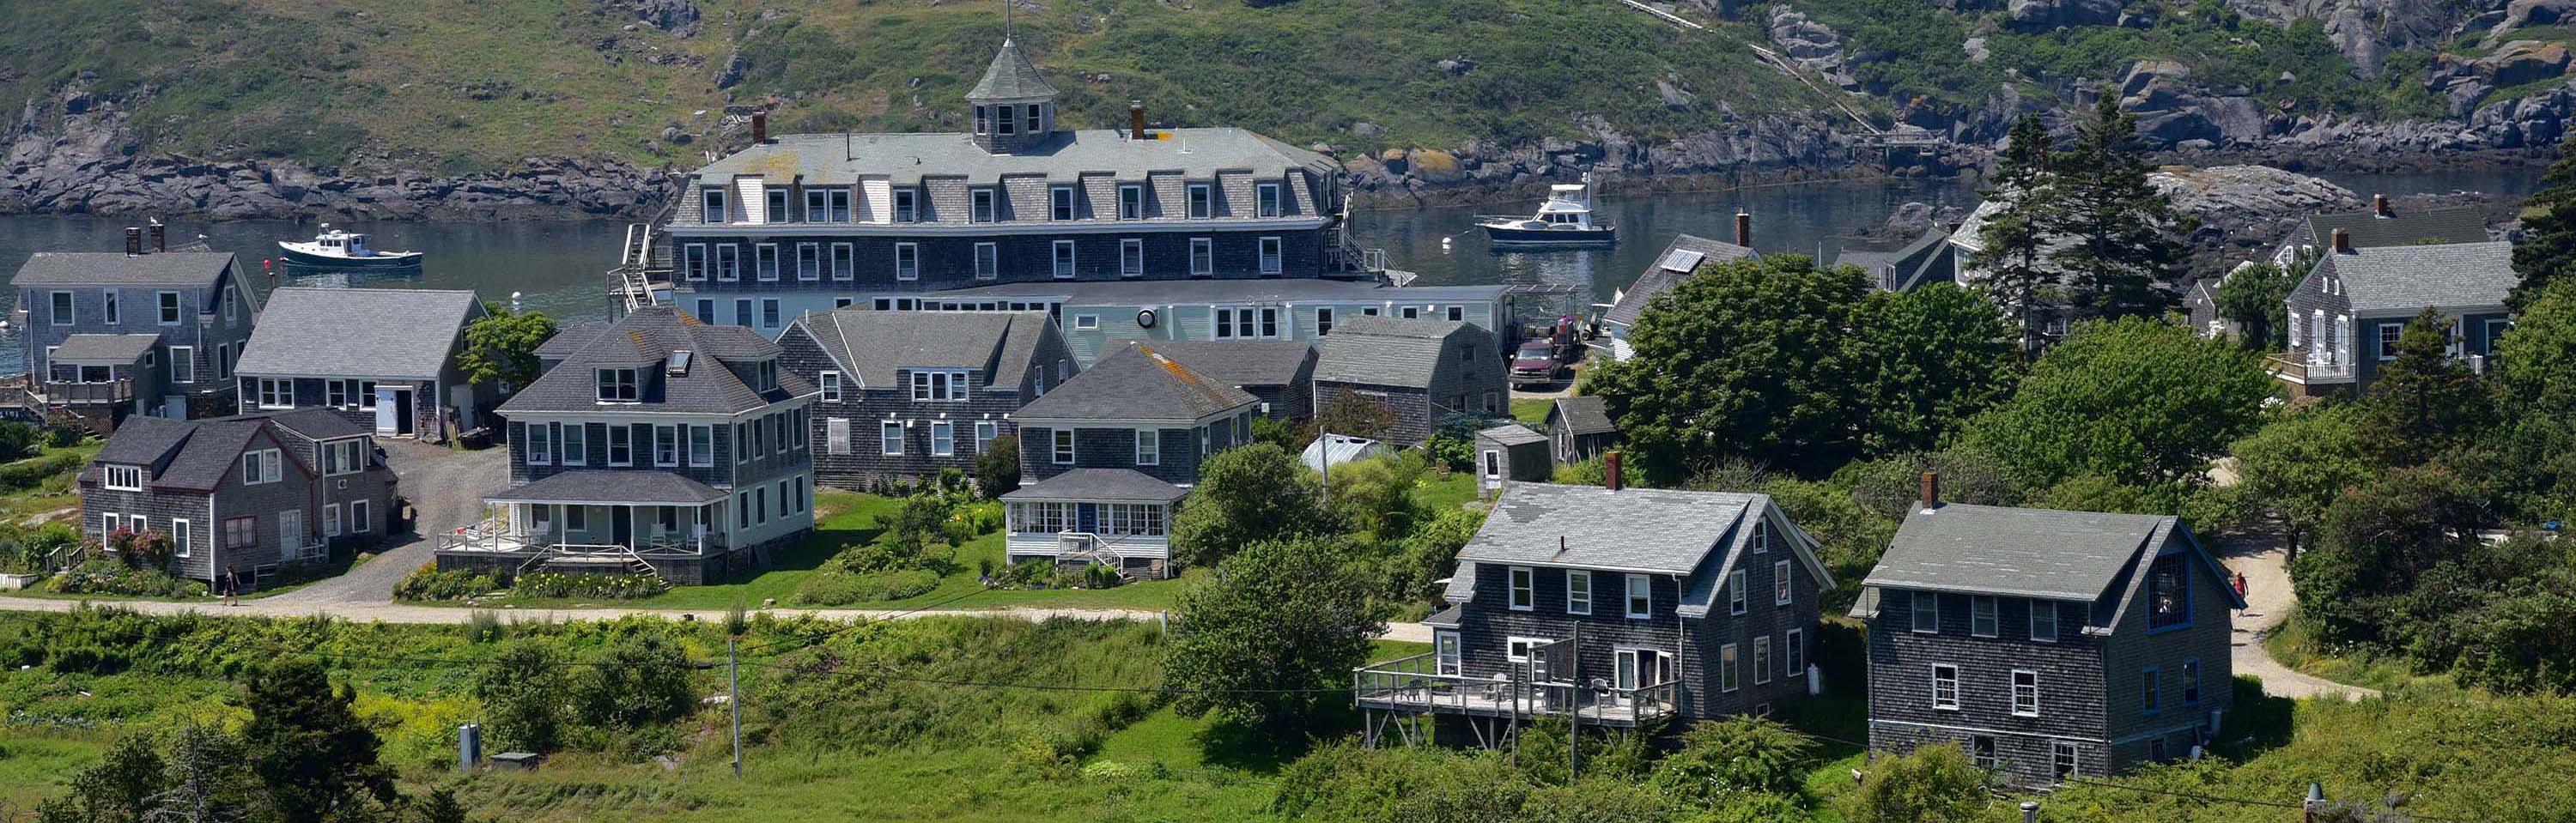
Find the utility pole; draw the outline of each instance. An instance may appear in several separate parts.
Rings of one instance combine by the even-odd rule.
[[[731,741],[733,753],[732,766],[737,781],[741,778],[743,766],[740,733],[740,710],[738,684],[738,637],[728,635],[728,705],[731,716]]]

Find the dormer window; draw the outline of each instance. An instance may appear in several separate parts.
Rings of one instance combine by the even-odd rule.
[[[102,471],[102,487],[111,490],[140,491],[142,487],[142,472],[140,466],[124,465],[106,465]]]
[[[1280,187],[1278,183],[1259,183],[1256,188],[1257,216],[1262,217],[1278,217],[1281,213]]]
[[[636,368],[601,368],[595,370],[597,389],[598,402],[640,402],[640,386]]]
[[[1050,190],[1052,219],[1058,221],[1070,221],[1077,218],[1075,191],[1072,185],[1054,185]]]
[[[937,401],[963,401],[968,399],[969,391],[966,370],[917,370],[910,370],[912,400],[920,402]]]
[[[763,360],[758,365],[759,390],[763,392],[771,391],[777,389],[777,366],[775,360]]]
[[[972,222],[983,223],[996,222],[995,206],[995,191],[990,188],[977,188],[970,191],[970,218]]]
[[[1189,183],[1187,187],[1187,216],[1194,219],[1202,219],[1210,217],[1212,213],[1212,187],[1205,183]]]
[[[709,187],[702,190],[703,223],[722,223],[727,221],[727,209],[726,190],[719,187]]]
[[[766,192],[766,208],[765,212],[766,222],[774,223],[789,222],[791,216],[789,207],[790,203],[789,190],[785,187],[767,187]]]
[[[1025,124],[1025,132],[1029,134],[1042,134],[1046,132],[1043,121],[1044,108],[1043,104],[1030,104],[1024,108]]]
[[[916,204],[917,190],[908,186],[892,190],[893,208],[892,222],[917,222],[917,208]]]

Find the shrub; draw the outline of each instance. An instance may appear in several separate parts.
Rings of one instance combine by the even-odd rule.
[[[1001,436],[991,441],[975,459],[975,481],[978,492],[987,499],[997,498],[1002,494],[1017,488],[1019,484],[1019,446],[1016,436]]]
[[[585,574],[539,571],[518,576],[514,585],[518,594],[529,597],[550,598],[581,598],[636,599],[660,594],[668,589],[668,584],[659,577],[649,574]]]
[[[158,569],[137,569],[113,558],[95,557],[65,571],[48,581],[46,585],[49,591],[70,594],[101,594],[127,596],[172,597],[198,596],[206,592],[205,584],[178,578]]]
[[[22,423],[0,421],[0,461],[13,461],[34,455],[38,450],[43,436],[35,427]]]
[[[936,572],[917,568],[881,572],[851,573],[829,572],[810,576],[800,583],[795,596],[798,602],[810,605],[839,606],[859,603],[899,600],[924,594],[936,588],[940,577]]]
[[[76,452],[64,452],[44,457],[0,466],[0,492],[12,492],[35,488],[53,477],[75,472],[86,464],[82,455]]]
[[[1683,748],[1662,760],[1655,768],[1653,783],[1677,800],[1685,799],[1714,808],[1731,796],[1745,793],[1794,795],[1802,785],[1815,752],[1814,741],[1780,724],[1764,719],[1733,719],[1702,723],[1683,735]]]
[[[501,589],[501,584],[493,576],[464,570],[438,570],[433,562],[424,564],[398,582],[393,592],[395,599],[402,601],[429,602],[461,600]]]
[[[47,446],[55,448],[66,448],[77,444],[89,436],[89,432],[78,426],[67,423],[58,423],[49,426],[45,432]]]
[[[690,713],[698,700],[689,682],[689,661],[680,646],[660,634],[634,634],[616,640],[589,659],[590,665],[576,675],[570,696],[575,718],[585,725],[627,731],[638,730],[674,721]]]

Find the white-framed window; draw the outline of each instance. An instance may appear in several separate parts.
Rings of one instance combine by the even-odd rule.
[[[173,552],[176,557],[185,558],[192,556],[193,533],[192,522],[186,519],[173,519],[171,533]]]
[[[1771,637],[1766,634],[1753,638],[1753,652],[1751,667],[1754,673],[1753,679],[1756,684],[1769,684],[1772,679],[1772,667],[1773,663]]]
[[[2040,712],[2038,674],[2035,670],[2023,669],[2016,669],[2011,672],[2011,689],[2012,715],[2024,717],[2038,717]]]
[[[175,383],[195,383],[195,375],[194,346],[170,346],[169,351],[171,381]]]
[[[1501,476],[1500,450],[1487,449],[1482,452],[1482,464],[1484,468],[1483,475],[1488,479],[1495,479]]]
[[[363,437],[327,442],[320,444],[324,476],[331,476],[361,472],[366,469]]]
[[[906,223],[918,221],[917,198],[917,189],[910,187],[900,187],[892,190],[892,221]]]
[[[1122,277],[1141,277],[1145,274],[1144,253],[1144,241],[1139,238],[1125,238],[1120,241],[1120,264]]]
[[[143,475],[140,466],[128,465],[105,465],[102,470],[102,487],[111,490],[138,491],[142,489]]]
[[[1073,317],[1073,328],[1079,330],[1096,330],[1099,325],[1099,315],[1083,314]]]
[[[2053,601],[2035,599],[2028,601],[2028,611],[2030,627],[2030,639],[2039,642],[2055,642],[2058,638],[2057,604]]]
[[[974,433],[974,448],[979,455],[988,449],[989,445],[998,435],[998,426],[996,422],[988,420],[976,422]]]
[[[347,381],[336,379],[329,379],[324,381],[326,405],[333,408],[343,408],[351,405],[347,390]]]
[[[1199,237],[1190,239],[1190,275],[1195,276],[1210,276],[1214,275],[1213,238]]]
[[[1195,219],[1204,219],[1212,216],[1213,191],[1210,183],[1189,183],[1186,188],[1187,206],[1187,217]]]
[[[1055,240],[1052,245],[1052,273],[1056,279],[1069,279],[1076,276],[1076,257],[1075,240]]]
[[[1281,216],[1281,191],[1280,184],[1275,182],[1265,182],[1256,184],[1256,216],[1266,218]]]
[[[821,400],[827,402],[838,402],[842,399],[840,373],[836,371],[826,370],[818,373],[818,384]]]
[[[978,242],[973,245],[974,277],[979,280],[993,280],[998,278],[998,245],[993,242]]]
[[[122,516],[115,513],[106,513],[101,515],[101,531],[102,543],[106,537],[122,529]]]
[[[919,256],[917,243],[899,242],[894,245],[894,256],[895,276],[898,281],[912,281],[919,279]]]
[[[1530,611],[1534,609],[1534,570],[1529,567],[1514,566],[1507,569],[1509,584],[1509,596],[1508,609],[1515,611]]]
[[[257,382],[259,395],[258,404],[260,408],[271,409],[285,409],[293,407],[293,381],[289,379],[260,378]]]
[[[2079,747],[2071,741],[2053,741],[2052,746],[2052,771],[2054,776],[2061,780],[2076,776],[2079,764]]]
[[[766,328],[776,328],[782,323],[782,304],[780,299],[774,298],[765,298],[761,300],[762,314],[762,326]],[[766,383],[763,390],[769,388]]]
[[[276,449],[263,449],[245,452],[242,456],[241,467],[241,482],[245,485],[253,485],[278,482],[282,477],[282,453]]]
[[[323,533],[325,537],[337,537],[341,532],[341,508],[339,504],[333,503],[323,505],[322,520]]]
[[[1650,619],[1653,611],[1652,599],[1651,576],[1646,574],[1632,574],[1625,575],[1625,616],[1631,619]]]
[[[2384,322],[2377,326],[2378,349],[2377,358],[2383,361],[2392,360],[2396,357],[2405,324],[2397,322]]]
[[[1937,633],[1939,628],[1938,605],[1938,593],[1914,590],[1911,594],[1911,631],[1921,633]]]
[[[1159,465],[1159,429],[1137,429],[1135,433],[1136,464],[1140,466],[1150,466]]]
[[[1747,577],[1745,569],[1737,569],[1730,573],[1727,580],[1727,592],[1730,615],[1742,615],[1748,612]]]
[[[797,280],[804,282],[818,282],[822,276],[822,245],[811,242],[799,242],[796,247]]]
[[[773,186],[765,189],[765,201],[766,205],[765,222],[772,223],[790,222],[791,217],[789,188]]]
[[[1446,320],[1453,322],[1463,322],[1464,318],[1464,305],[1451,305],[1446,308]],[[1462,354],[1468,354],[1472,352],[1462,350]]]
[[[676,424],[658,424],[653,427],[654,464],[659,467],[676,467],[681,463],[682,435],[680,427]]]
[[[1572,615],[1587,615],[1591,614],[1592,590],[1592,573],[1587,570],[1568,570],[1566,574],[1567,594],[1566,613]]]
[[[715,187],[702,188],[702,223],[726,223],[728,218],[727,195],[725,188]]]
[[[1971,635],[1977,637],[1995,637],[1999,635],[1999,607],[1997,598],[1990,596],[1971,596]]]
[[[613,423],[606,426],[606,454],[608,466],[616,467],[632,466],[633,459],[632,426],[622,423]]]
[[[845,188],[835,188],[827,191],[829,208],[829,221],[839,223],[851,222],[852,217],[852,190]]]
[[[1756,516],[1753,526],[1753,530],[1750,536],[1750,552],[1758,554],[1768,552],[1770,538],[1770,532],[1766,519]]]
[[[988,187],[980,187],[970,190],[970,221],[977,223],[988,223],[996,221],[995,202],[996,196],[994,190]]]
[[[1738,644],[1729,643],[1721,646],[1719,658],[1719,671],[1721,692],[1735,692],[1741,688],[1741,661]]]
[[[706,243],[689,243],[683,245],[680,263],[685,279],[692,281],[703,281],[707,279],[707,269],[709,261]]]
[[[725,282],[739,281],[740,273],[740,246],[732,243],[722,243],[714,247],[717,280]]]
[[[560,458],[562,465],[573,466],[585,465],[587,457],[587,424],[575,422],[562,424],[560,431]]]
[[[850,453],[850,424],[848,418],[830,417],[826,419],[827,453],[837,455],[845,455]]]
[[[903,454],[904,447],[903,424],[898,421],[883,421],[880,426],[881,454],[892,456]]]
[[[633,368],[597,368],[595,372],[596,397],[599,402],[640,402],[640,389],[638,379],[638,370]]]
[[[1076,206],[1075,188],[1071,185],[1059,184],[1050,187],[1051,219],[1057,221],[1071,221],[1077,219],[1078,214]]]
[[[176,291],[157,291],[158,324],[166,326],[179,325],[182,321],[182,307],[181,294]]]
[[[1785,673],[1793,677],[1802,674],[1806,668],[1805,651],[1803,640],[1803,629],[1793,628],[1785,632],[1783,640],[1783,663]]]
[[[1794,595],[1794,582],[1790,561],[1783,560],[1774,562],[1772,569],[1774,577],[1775,605],[1791,605]]]
[[[826,190],[821,188],[806,188],[805,193],[805,217],[808,222],[822,222],[828,220],[829,210],[826,198]]]
[[[1118,196],[1119,220],[1138,220],[1144,218],[1144,188],[1142,184],[1124,183],[1118,185]]]
[[[1931,667],[1932,673],[1932,707],[1937,710],[1954,711],[1959,709],[1959,687],[1957,666],[1950,664],[1935,664]]]
[[[780,266],[778,245],[774,243],[763,243],[755,245],[755,267],[757,280],[764,282],[776,282],[780,276]]]
[[[830,244],[830,278],[835,281],[849,281],[854,279],[854,255],[853,244],[844,242]]]
[[[1263,274],[1278,274],[1282,272],[1281,237],[1260,237],[1259,242],[1259,271]]]
[[[1445,676],[1456,676],[1463,672],[1463,656],[1458,632],[1454,630],[1437,630],[1435,634],[1435,653],[1436,673]]]
[[[50,311],[48,320],[50,325],[70,325],[76,322],[76,300],[74,291],[55,291],[50,293]]]
[[[1506,659],[1508,663],[1523,664],[1531,661],[1533,652],[1536,648],[1548,645],[1555,642],[1545,638],[1516,636],[1508,636],[1506,644]]]
[[[955,453],[954,445],[953,422],[941,420],[931,423],[931,453],[935,456],[949,456]]]
[[[1055,428],[1051,432],[1052,458],[1054,463],[1060,465],[1070,465],[1076,461],[1075,432],[1069,428]]]
[[[771,431],[771,441],[774,445],[774,453],[783,454],[793,450],[794,444],[803,440],[803,430],[794,431],[795,436],[791,436],[790,424],[795,412],[802,412],[800,408],[789,413],[767,415]]]
[[[754,300],[747,298],[740,298],[733,300],[735,324],[745,326],[755,326],[757,321],[754,309]]]
[[[911,399],[916,402],[947,401],[964,401],[969,399],[968,371],[960,369],[947,370],[929,369],[915,369],[909,371],[911,384]]]
[[[690,425],[689,464],[694,467],[708,467],[714,464],[713,436],[714,425]]]
[[[531,422],[525,425],[525,446],[528,463],[534,465],[544,465],[552,462],[551,445],[552,424]]]

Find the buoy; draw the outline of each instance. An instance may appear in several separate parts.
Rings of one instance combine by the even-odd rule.
[[[518,291],[512,291],[511,298],[514,302],[520,300],[522,293]]]

